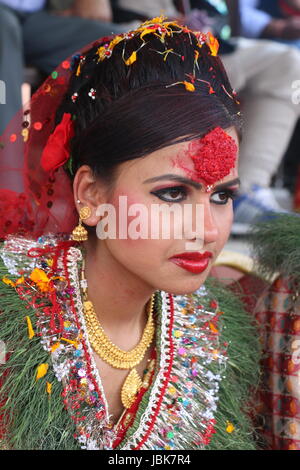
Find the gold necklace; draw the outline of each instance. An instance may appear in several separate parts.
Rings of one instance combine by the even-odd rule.
[[[111,342],[104,331],[99,321],[93,305],[87,296],[87,282],[85,277],[84,260],[83,262],[81,276],[81,284],[84,299],[83,304],[86,323],[89,338],[91,345],[96,353],[106,362],[115,368],[124,369],[131,369],[123,384],[121,392],[121,399],[122,403],[125,408],[130,408],[135,398],[143,383],[138,373],[135,368],[143,359],[148,348],[152,342],[155,332],[153,317],[154,293],[151,297],[148,307],[148,320],[141,339],[138,345],[130,351],[123,351]]]

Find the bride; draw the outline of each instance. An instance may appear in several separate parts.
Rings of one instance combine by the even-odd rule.
[[[1,187],[1,199],[9,209],[4,214],[1,254],[1,336],[7,348],[7,362],[1,366],[2,438],[5,446],[14,449],[177,449],[255,449],[253,430],[248,414],[250,407],[250,386],[255,384],[258,374],[258,343],[254,327],[238,299],[208,277],[211,267],[227,241],[232,223],[232,201],[238,189],[238,150],[241,128],[239,104],[219,58],[217,41],[209,34],[197,33],[161,17],[142,24],[137,30],[115,37],[103,38],[63,63],[33,96],[29,113],[24,113],[22,131],[5,134],[10,146],[17,145],[20,134],[25,142],[24,187],[13,191],[5,180]],[[14,162],[7,159],[5,168],[14,167]]]

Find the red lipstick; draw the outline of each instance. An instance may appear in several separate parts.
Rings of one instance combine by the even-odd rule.
[[[177,254],[170,258],[170,262],[171,261],[186,270],[193,273],[198,274],[202,272],[208,267],[209,261],[214,255],[210,252],[206,252],[202,254],[198,252],[184,252],[186,253]]]

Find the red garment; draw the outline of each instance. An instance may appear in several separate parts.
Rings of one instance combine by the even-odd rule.
[[[263,295],[255,310],[255,316],[260,325],[261,336],[264,353],[263,366],[263,380],[260,392],[261,403],[259,412],[262,419],[264,430],[263,432],[271,448],[278,450],[300,450],[300,298],[296,295],[290,279],[279,277]]]

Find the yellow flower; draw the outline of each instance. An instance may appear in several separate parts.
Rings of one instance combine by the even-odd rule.
[[[15,287],[15,283],[11,280],[6,277],[4,277],[1,279],[3,280],[1,281],[7,285],[12,286],[10,287]]]
[[[37,367],[36,376],[36,381],[45,376],[48,370],[49,366],[47,363],[42,363]]]
[[[104,60],[105,56],[105,52],[106,50],[103,46],[98,48],[97,53],[99,57],[99,61],[102,60],[100,61]],[[80,70],[77,69],[76,75],[78,76],[80,74]]]
[[[218,333],[218,329],[214,326],[214,324],[210,322],[209,324],[210,328],[213,333]]]
[[[46,382],[46,391],[50,396],[52,392],[52,384],[48,382]]]
[[[17,280],[15,284],[16,285],[17,285],[21,284],[25,282],[25,279],[23,275],[22,277]]]
[[[52,289],[49,284],[50,280],[47,275],[44,271],[38,268],[35,268],[30,275],[30,279],[34,282],[35,282],[37,286],[42,292],[46,292],[52,290]]]
[[[32,339],[35,335],[32,325],[31,321],[29,316],[26,316],[26,318],[28,329],[28,335],[29,339]]]
[[[128,66],[133,64],[137,59],[137,53],[135,50],[125,62],[126,65]]]
[[[185,81],[182,83],[184,84],[187,91],[193,92],[195,91],[195,87],[192,83]]]
[[[110,43],[109,48],[113,49],[118,43],[124,40],[124,39],[123,35],[119,35],[115,37]]]
[[[144,29],[142,33],[140,35],[140,39],[143,40],[143,37],[148,34],[154,33],[155,31],[155,29],[153,28],[148,28]]]
[[[213,358],[216,359],[217,359],[219,354],[219,350],[215,349],[211,352],[213,353]]]
[[[53,352],[61,345],[59,344],[61,343],[57,342],[56,343],[52,345],[51,350],[51,352]]]
[[[217,56],[219,48],[219,43],[217,39],[209,32],[207,33],[208,41],[207,43],[211,51],[211,55],[213,56]]]
[[[16,286],[21,284],[25,282],[25,280],[24,276],[21,277],[14,282],[13,281],[9,279],[6,276],[2,278],[2,282],[12,287],[16,287]]]
[[[226,424],[227,422],[226,432],[228,433],[232,433],[235,429],[234,425],[231,422],[227,421]]]

